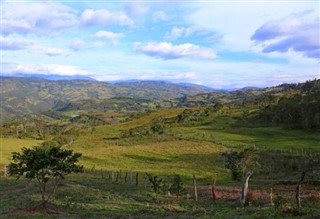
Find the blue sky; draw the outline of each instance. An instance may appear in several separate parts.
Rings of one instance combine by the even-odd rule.
[[[238,88],[248,86],[256,86],[261,87],[293,82],[300,82],[320,77],[320,1],[314,1],[180,1],[1,1],[1,71],[2,75],[29,74],[85,75],[99,80],[108,81],[133,79],[148,80],[163,80],[194,83],[210,86],[216,88]]]

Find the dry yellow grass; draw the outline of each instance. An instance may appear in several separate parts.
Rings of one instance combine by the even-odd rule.
[[[14,152],[18,152],[20,151],[22,147],[31,147],[37,145],[42,142],[42,141],[30,139],[26,139],[8,138],[0,138],[0,162],[1,170],[3,169],[3,165],[4,165],[10,162],[11,158],[11,153]]]

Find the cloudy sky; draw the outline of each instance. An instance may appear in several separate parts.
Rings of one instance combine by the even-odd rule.
[[[237,88],[247,86],[269,86],[287,82],[299,82],[320,77],[320,17],[320,1],[212,1],[67,1],[5,1],[1,2],[1,71],[2,75],[28,74],[85,75],[99,80],[108,81],[134,79],[197,83],[217,88]]]

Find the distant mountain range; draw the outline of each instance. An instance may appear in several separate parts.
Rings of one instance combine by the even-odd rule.
[[[62,77],[50,76],[50,80],[42,78],[28,77],[0,77],[0,117],[2,123],[12,120],[18,116],[31,115],[40,112],[52,109],[65,111],[66,110],[102,110],[106,111],[119,110],[129,110],[153,109],[157,107],[190,107],[211,105],[217,103],[241,103],[259,101],[262,97],[271,95],[279,99],[282,95],[294,95],[307,89],[310,83],[292,84],[283,84],[275,87],[265,88],[248,87],[235,91],[228,92],[207,87],[188,83],[174,83],[163,81],[143,81],[135,80],[114,82],[112,83],[96,81],[92,79],[87,80],[81,79],[82,76]]]
[[[180,85],[168,82],[158,81],[147,81],[125,82],[121,82],[113,84],[105,82],[100,82],[92,80],[82,80],[79,78],[76,80],[59,80],[55,77],[58,80],[49,80],[41,78],[27,77],[0,77],[0,111],[2,121],[7,121],[19,115],[22,116],[27,114],[31,114],[51,109],[58,103],[64,102],[65,103],[77,101],[94,99],[101,100],[117,97],[123,97],[156,101],[168,100],[191,95],[208,92],[207,90],[196,87]]]

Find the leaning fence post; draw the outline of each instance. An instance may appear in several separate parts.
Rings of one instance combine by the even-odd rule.
[[[130,170],[130,184],[132,184],[132,167]]]
[[[193,174],[193,179],[194,193],[194,198],[196,202],[198,199],[197,189],[196,180],[195,174]]]
[[[122,177],[122,172],[120,168],[119,175],[120,180]]]
[[[125,180],[125,184],[127,181],[127,177],[128,173],[126,172],[124,180]]]
[[[250,178],[253,173],[250,171],[248,172],[247,173],[245,179],[245,181],[243,185],[240,198],[240,202],[242,207],[245,205],[246,201],[246,197],[248,189],[249,178]]]

